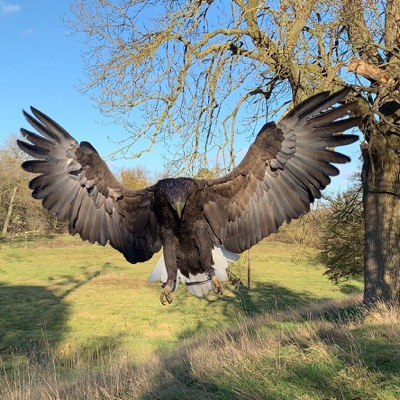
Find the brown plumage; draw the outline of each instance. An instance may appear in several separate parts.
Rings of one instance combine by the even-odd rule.
[[[56,123],[38,110],[31,108],[33,116],[24,113],[28,121],[41,135],[22,129],[22,134],[30,143],[18,141],[19,147],[34,158],[21,164],[26,171],[40,174],[30,182],[33,198],[42,199],[43,206],[60,220],[69,219],[69,232],[73,235],[78,233],[83,240],[104,245],[108,242],[132,263],[146,261],[163,247],[163,256],[152,273],[151,280],[161,278],[165,284],[160,298],[162,302],[171,301],[171,292],[176,288],[178,276],[187,284],[191,292],[200,296],[208,293],[212,283],[217,290],[222,291],[221,280],[225,279],[226,258],[235,259],[233,253],[241,253],[278,229],[284,221],[288,222],[309,211],[312,202],[330,182],[330,177],[340,173],[331,163],[347,163],[349,158],[330,149],[352,143],[359,137],[340,133],[359,124],[360,118],[349,117],[355,103],[337,105],[348,94],[349,88],[330,95],[326,92],[310,97],[287,114],[278,124],[268,123],[263,127],[241,163],[227,175],[219,179],[205,180],[186,178],[164,179],[151,186],[141,190],[128,189],[118,182],[90,143],[78,142]]]

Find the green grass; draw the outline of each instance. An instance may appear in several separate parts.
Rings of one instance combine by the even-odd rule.
[[[126,262],[122,255],[111,248],[85,244],[80,239],[67,236],[56,236],[47,238],[3,244],[0,251],[0,349],[3,354],[26,354],[39,347],[44,335],[57,351],[67,355],[86,348],[106,346],[122,346],[136,358],[144,359],[160,348],[172,348],[182,339],[220,327],[233,326],[242,315],[255,315],[271,310],[283,310],[328,299],[339,299],[346,296],[344,286],[334,286],[322,274],[323,268],[314,261],[315,252],[303,249],[301,253],[296,246],[274,242],[263,242],[252,250],[251,292],[243,285],[235,287],[229,286],[224,296],[211,295],[205,299],[199,299],[189,294],[181,284],[177,291],[172,305],[162,306],[158,300],[161,286],[157,283],[148,283],[147,278],[157,258],[142,264],[132,265]],[[232,271],[247,284],[246,266],[244,261]],[[361,283],[351,282],[354,291],[361,291]],[[293,258],[301,254],[301,261],[293,263]]]
[[[171,305],[162,306],[159,302],[160,285],[146,280],[156,260],[137,265],[129,265],[121,255],[109,247],[91,246],[67,235],[0,244],[0,398],[15,399],[264,399],[394,399],[400,398],[400,318],[397,310],[379,309],[365,320],[358,309],[362,283],[354,280],[335,287],[323,274],[324,268],[316,262],[314,250],[278,242],[264,241],[251,250],[251,291],[239,283],[229,285],[224,296],[211,295],[204,300],[189,295],[185,287],[180,286]],[[236,277],[247,283],[246,256],[232,269]]]

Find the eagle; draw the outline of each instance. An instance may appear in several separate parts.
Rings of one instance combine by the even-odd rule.
[[[18,146],[34,159],[23,162],[22,169],[39,175],[30,180],[29,186],[35,199],[42,199],[42,205],[61,221],[68,219],[69,234],[79,234],[83,240],[104,246],[108,243],[124,255],[127,261],[133,264],[146,261],[163,248],[162,254],[150,276],[149,281],[162,280],[162,290],[159,298],[162,304],[171,303],[172,293],[177,287],[179,278],[186,285],[191,293],[201,297],[207,295],[212,290],[216,293],[223,293],[228,262],[237,259],[238,255],[277,230],[285,222],[289,222],[308,212],[313,201],[321,197],[321,192],[340,171],[332,164],[349,163],[350,158],[333,150],[334,148],[355,142],[359,136],[342,132],[359,124],[361,118],[354,115],[356,103],[343,100],[351,89],[346,88],[334,93],[324,92],[311,96],[292,109],[278,123],[270,122],[263,126],[240,163],[225,176],[214,179],[198,179],[183,177],[162,179],[153,185],[139,190],[128,189],[118,181],[92,145],[85,141],[79,143],[57,123],[39,110],[31,107],[32,115],[23,112],[28,122],[38,133],[21,128],[21,133],[26,140],[18,140]]]

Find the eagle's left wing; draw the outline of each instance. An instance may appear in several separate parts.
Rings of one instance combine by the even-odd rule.
[[[312,202],[321,196],[321,192],[330,182],[330,176],[338,175],[339,171],[332,163],[345,163],[351,160],[348,157],[332,150],[332,148],[353,143],[359,138],[355,135],[344,135],[340,133],[357,125],[361,118],[344,118],[356,107],[354,102],[331,108],[348,94],[349,88],[330,95],[327,91],[308,98],[292,110],[278,124],[268,123],[263,127],[242,161],[233,171],[223,178],[207,181],[201,194],[205,215],[210,227],[209,232],[215,242],[223,245],[227,250],[238,253],[248,249],[266,236],[277,231],[284,221],[288,222],[309,211]]]

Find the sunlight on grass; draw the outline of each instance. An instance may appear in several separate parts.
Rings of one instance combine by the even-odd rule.
[[[232,270],[236,278],[223,296],[212,295],[204,299],[193,297],[181,284],[170,306],[162,306],[159,301],[160,284],[146,281],[155,260],[132,266],[110,247],[90,246],[75,238],[61,236],[2,244],[0,254],[0,342],[1,360],[0,387],[7,399],[99,398],[144,399],[209,398],[286,399],[365,398],[395,399],[400,369],[398,314],[395,310],[382,309],[363,320],[359,318],[355,300],[348,306],[349,293],[362,293],[362,283],[354,279],[336,287],[323,275],[324,268],[315,261],[316,250],[265,240],[251,250],[251,290],[247,290],[247,253]],[[334,313],[319,307],[339,300],[346,311]],[[367,397],[370,389],[382,393],[380,397]]]

